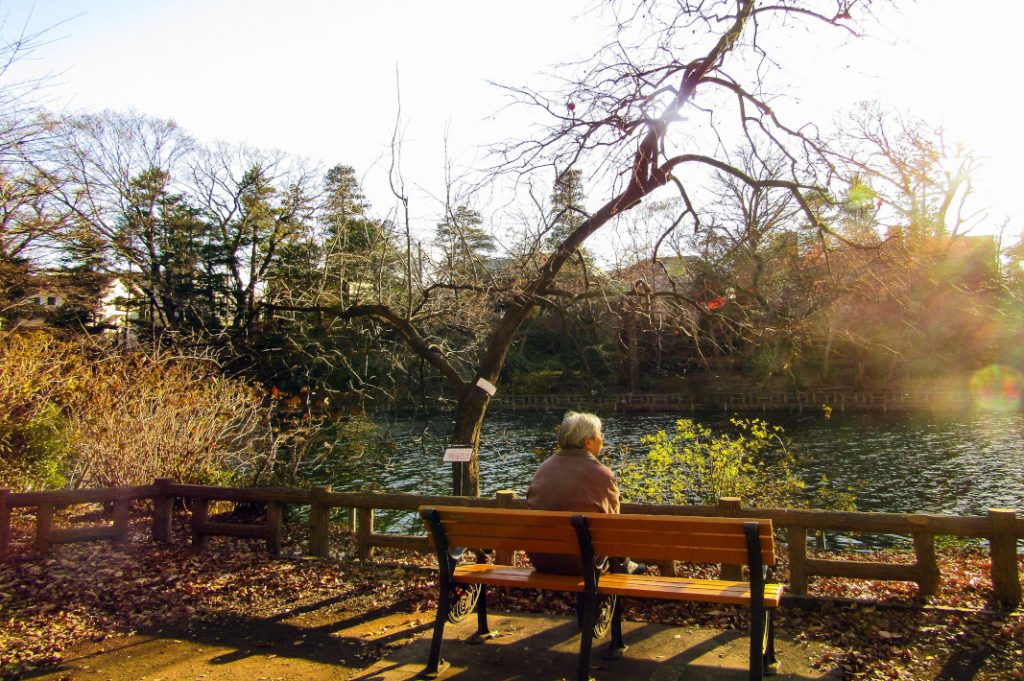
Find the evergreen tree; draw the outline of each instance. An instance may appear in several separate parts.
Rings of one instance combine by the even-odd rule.
[[[228,223],[227,237],[223,241],[233,308],[231,325],[236,331],[247,330],[256,317],[260,304],[258,297],[267,290],[268,282],[281,267],[282,257],[287,257],[291,252],[290,248],[302,239],[309,229],[308,218],[311,214],[312,201],[302,183],[294,183],[283,188],[275,186],[273,178],[265,165],[256,163],[243,173],[237,185],[236,192],[239,211]]]
[[[386,223],[368,216],[369,205],[362,192],[352,167],[338,164],[329,170],[324,179],[325,199],[322,207],[321,218],[325,233],[324,256],[327,285],[326,294],[344,303],[361,294],[375,293],[379,297],[393,278],[389,266],[395,255],[391,247]]]
[[[487,258],[496,248],[495,238],[482,228],[483,220],[479,212],[465,205],[459,205],[447,214],[443,222],[438,223],[435,242],[442,252],[441,270],[444,277],[454,281],[470,280],[475,281],[485,274]]]
[[[201,295],[203,284],[201,274],[201,256],[210,237],[209,227],[202,218],[199,210],[190,205],[185,197],[170,190],[170,174],[153,166],[130,180],[124,209],[111,245],[118,258],[138,267],[140,271],[134,282],[144,293],[148,306],[148,313],[153,324],[172,329],[197,328],[208,323],[215,312],[201,303],[205,297]]]
[[[550,217],[551,228],[547,241],[550,246],[554,246],[564,241],[566,237],[582,225],[586,218],[586,214],[583,208],[584,195],[583,191],[582,172],[578,169],[568,169],[560,173],[556,179],[550,199],[552,207]]]

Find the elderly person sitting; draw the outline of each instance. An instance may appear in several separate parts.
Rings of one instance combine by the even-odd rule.
[[[530,508],[539,510],[619,513],[619,492],[613,472],[595,458],[603,446],[602,423],[594,414],[570,412],[565,415],[557,434],[559,451],[542,463],[536,471],[527,493],[527,503]],[[530,552],[529,557],[537,570],[563,574],[579,574],[580,568],[579,562],[575,557]]]

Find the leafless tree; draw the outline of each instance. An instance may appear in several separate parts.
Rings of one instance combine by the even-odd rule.
[[[43,111],[39,103],[39,90],[46,79],[18,79],[14,66],[45,41],[47,30],[31,32],[26,25],[14,27],[6,16],[0,18],[0,314],[22,305],[32,271],[36,269],[52,255],[60,237],[69,227],[67,213],[51,197],[52,183],[36,166],[36,160],[47,153],[56,121]]]
[[[194,147],[194,141],[172,121],[154,119],[139,114],[106,112],[69,117],[61,121],[55,130],[53,145],[47,154],[36,159],[35,166],[49,183],[50,197],[67,211],[74,230],[69,234],[70,241],[90,246],[110,256],[114,268],[122,272],[133,270],[138,277],[137,283],[147,298],[147,308],[154,325],[169,326],[172,322],[167,313],[165,273],[162,266],[157,223],[161,196],[173,191],[181,163]],[[140,178],[149,176],[145,188],[139,187]]]
[[[31,30],[27,22],[20,26],[12,25],[6,12],[0,19],[0,164],[6,167],[10,164],[20,164],[25,161],[27,148],[46,140],[52,129],[53,119],[46,115],[40,107],[39,96],[40,89],[46,82],[46,78],[19,78],[14,67],[34,50],[44,44],[51,29]]]
[[[845,234],[862,241],[874,238],[878,248],[859,252],[839,247],[832,255],[833,271],[842,273],[846,294],[829,316],[829,346],[834,340],[857,360],[857,379],[863,379],[872,363],[885,380],[896,381],[903,370],[920,375],[969,367],[1001,344],[993,335],[991,320],[1004,316],[999,310],[999,245],[994,237],[971,233],[988,219],[987,211],[980,205],[972,184],[982,161],[967,148],[954,140],[940,127],[869,102],[853,111],[843,129],[843,136],[832,146],[836,167],[848,187],[838,223]]]
[[[474,459],[467,465],[454,465],[454,492],[469,495],[479,494],[478,453],[480,431],[490,398],[485,383],[496,384],[517,334],[538,307],[558,298],[573,298],[587,293],[560,288],[559,277],[568,267],[581,266],[580,279],[587,280],[586,264],[578,255],[589,237],[665,185],[674,188],[682,199],[683,213],[692,221],[698,217],[699,187],[708,174],[725,173],[754,188],[787,192],[815,230],[828,231],[809,197],[827,185],[829,164],[822,164],[822,144],[805,125],[788,125],[773,112],[765,81],[776,65],[772,50],[795,31],[837,29],[855,34],[854,14],[865,13],[870,1],[841,0],[831,3],[803,1],[714,0],[710,2],[642,2],[616,4],[617,38],[565,81],[566,87],[550,95],[526,87],[508,87],[516,101],[538,109],[551,122],[542,135],[501,147],[496,174],[514,176],[527,187],[537,171],[553,178],[570,168],[582,168],[607,178],[607,198],[565,237],[523,265],[516,288],[491,291],[497,302],[492,327],[471,362],[461,366],[424,334],[421,315],[431,291],[404,308],[379,303],[350,305],[328,310],[343,319],[370,317],[393,327],[420,356],[440,373],[457,401],[452,441],[474,445]],[[760,179],[730,161],[726,148],[732,148],[742,139],[753,158],[766,159],[771,148],[786,158],[786,176]],[[688,119],[698,117],[710,133],[702,137],[688,134]]]
[[[961,143],[954,140],[939,126],[885,108],[877,102],[866,102],[852,112],[840,138],[832,147],[835,161],[847,185],[858,185],[870,195],[860,197],[862,212],[917,237],[955,237],[968,233],[987,218],[987,212],[977,205],[973,183],[982,161]]]

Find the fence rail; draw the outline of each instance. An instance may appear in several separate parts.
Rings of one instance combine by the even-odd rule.
[[[414,511],[422,505],[456,505],[490,508],[526,508],[526,502],[510,491],[500,491],[492,498],[392,493],[334,492],[330,486],[300,488],[239,488],[178,484],[164,477],[150,486],[16,493],[0,488],[0,560],[10,551],[12,508],[36,508],[35,550],[43,553],[54,543],[106,540],[126,542],[131,501],[152,500],[152,539],[170,543],[174,499],[190,500],[192,545],[200,551],[211,534],[263,539],[271,555],[279,553],[285,505],[309,505],[308,554],[323,557],[329,556],[329,528],[333,508],[349,509],[349,528],[356,536],[357,556],[368,559],[376,546],[418,551],[430,550],[426,537],[377,533],[374,529],[374,510]],[[990,508],[985,516],[964,516],[746,508],[738,498],[723,498],[713,506],[673,506],[624,503],[622,513],[768,518],[785,534],[790,567],[790,593],[806,595],[810,576],[826,576],[915,582],[922,596],[936,593],[942,578],[936,557],[935,538],[943,535],[988,539],[994,598],[1008,609],[1021,605],[1022,594],[1017,542],[1024,538],[1024,517],[1013,509]],[[807,555],[807,532],[825,530],[905,535],[912,538],[915,561],[909,564],[819,559]],[[59,507],[89,503],[111,504],[112,524],[78,528],[54,528],[54,512]],[[262,524],[213,522],[209,519],[210,501],[265,502],[267,509]],[[724,575],[738,575],[739,566],[722,566]],[[675,571],[674,564],[662,564],[662,570]],[[512,560],[508,554],[498,560]]]
[[[493,408],[514,411],[557,411],[582,408],[616,411],[786,411],[790,412],[821,411],[825,406],[837,412],[854,411],[934,411],[959,410],[971,406],[970,396],[965,392],[942,391],[856,391],[819,390],[815,391],[775,391],[707,393],[696,395],[688,393],[631,393],[614,395],[600,394],[574,394],[506,395],[494,397]]]

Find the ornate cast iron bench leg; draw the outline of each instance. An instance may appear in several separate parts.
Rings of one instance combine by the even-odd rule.
[[[596,639],[601,639],[607,634],[613,622],[613,617],[617,604],[618,600],[617,596],[598,596],[595,622],[592,628],[592,637]],[[576,604],[577,622],[581,629],[584,627],[584,611],[585,595],[582,593],[577,593]]]
[[[449,605],[446,610],[448,623],[459,624],[474,611],[481,593],[481,584],[470,584],[454,583],[450,590]]]
[[[751,609],[750,617],[749,648],[749,681],[762,681],[764,673],[765,648],[767,633],[767,615],[764,607],[754,603]]]

